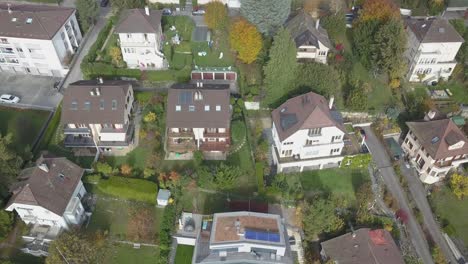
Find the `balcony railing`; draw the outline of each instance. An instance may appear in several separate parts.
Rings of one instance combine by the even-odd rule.
[[[229,144],[226,142],[203,142],[200,146],[200,150],[205,151],[220,151],[224,152],[228,150],[229,148]]]
[[[197,146],[195,141],[193,140],[188,140],[186,141],[181,141],[180,143],[168,142],[168,143],[167,147],[169,151],[180,152],[193,151],[197,149]]]
[[[192,131],[187,131],[175,132],[169,131],[168,133],[168,137],[175,137],[188,138],[186,137],[190,138],[194,137],[194,135]]]
[[[207,138],[217,138],[219,137],[226,138],[230,136],[229,132],[219,133],[221,132],[204,132],[204,137]]]

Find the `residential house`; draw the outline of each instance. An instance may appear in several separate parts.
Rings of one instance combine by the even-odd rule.
[[[428,184],[432,184],[439,181],[444,178],[451,169],[455,169],[461,164],[468,163],[468,140],[464,134],[454,123],[451,119],[443,119],[441,120],[436,120],[416,122],[407,122],[409,131],[402,144],[402,148],[414,163],[417,170],[420,176],[420,180]]]
[[[329,50],[333,48],[329,39],[327,31],[320,26],[319,19],[315,20],[309,14],[304,11],[300,11],[300,13],[285,23],[285,28],[289,30],[297,48],[297,59],[313,60],[326,64],[327,62],[327,57]]]
[[[457,63],[455,59],[456,55],[464,40],[447,20],[439,17],[434,18],[430,17],[410,17],[405,20],[406,26],[406,30],[408,37],[408,46],[405,55],[409,68],[407,78],[412,82],[423,82],[431,84],[438,82],[439,79],[447,80],[451,75]]]
[[[51,157],[43,155],[36,162],[35,166],[23,170],[18,178],[19,182],[12,187],[13,193],[4,210],[11,211],[15,211],[22,221],[31,226],[30,233],[23,237],[28,244],[24,251],[30,253],[37,255],[47,255],[47,244],[58,236],[60,232],[83,223],[86,218],[86,214],[81,201],[87,192],[81,180],[84,170],[77,165],[63,157]]]
[[[230,136],[230,123],[231,117],[230,92],[229,85],[225,84],[215,84],[192,83],[188,84],[181,84],[175,85],[169,89],[167,102],[166,135],[167,140],[166,144],[166,148],[169,158],[172,155],[178,156],[184,153],[192,153],[196,150],[202,151],[207,159],[225,159],[231,143]]]
[[[239,0],[198,0],[197,3],[199,5],[205,5],[213,1],[219,1],[228,7],[228,8],[237,9],[241,7],[241,1]],[[180,3],[179,0],[150,0],[150,3],[155,3],[172,4],[176,4],[178,5]]]
[[[192,259],[192,263],[214,264],[229,263],[252,263],[275,264],[290,264],[294,263],[291,254],[291,249],[289,245],[289,237],[283,221],[279,215],[242,211],[238,212],[218,213],[211,216],[184,215],[184,222],[180,221],[185,231],[189,233],[195,229],[198,234],[195,239],[180,237],[176,238],[179,243],[187,242],[187,244],[195,245],[194,254]]]
[[[164,54],[161,52],[163,39],[161,22],[162,14],[162,10],[151,10],[147,7],[144,9],[131,9],[122,11],[120,18],[115,28],[114,33],[118,34],[119,38],[119,43],[121,50],[123,59],[126,63],[128,68],[139,68],[143,70],[153,70],[165,68],[165,61]]]
[[[69,68],[69,64],[73,55],[77,50],[82,38],[76,17],[76,10],[72,8],[42,5],[0,3],[0,72],[50,76],[63,77],[68,73]]]
[[[62,108],[61,122],[64,126],[64,130],[65,137],[64,142],[66,147],[70,147],[77,148],[81,147],[90,148],[97,148],[105,154],[112,154],[112,150],[131,149],[134,145],[134,134],[135,126],[133,121],[132,114],[134,99],[134,94],[131,82],[125,81],[104,81],[100,78],[97,80],[80,81],[70,84],[64,93]]]
[[[277,172],[293,172],[297,171],[321,169],[339,166],[344,157],[341,155],[344,145],[343,139],[345,132],[341,115],[333,107],[333,98],[328,102],[323,96],[311,92],[292,98],[288,100],[272,112],[272,118],[273,122],[272,131],[272,136],[274,144],[272,148],[273,161],[277,168]]]
[[[357,230],[321,243],[321,254],[324,261],[330,260],[334,263],[347,264],[363,263],[370,264],[401,264],[405,263],[403,259],[402,255],[389,232],[383,229],[371,230],[368,228],[362,228]]]

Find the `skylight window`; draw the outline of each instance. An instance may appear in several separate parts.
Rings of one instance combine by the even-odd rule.
[[[216,111],[219,111],[217,112],[221,111],[221,106],[220,105],[216,105]]]
[[[210,105],[205,105],[204,109],[206,110],[204,111],[210,111]]]
[[[189,105],[189,110],[190,112],[194,112],[195,110],[195,106],[193,105]]]
[[[26,24],[32,24],[33,20],[32,18],[27,18],[26,20]]]
[[[16,22],[17,20],[16,16],[15,18],[14,16],[11,20],[12,22]]]
[[[181,111],[181,106],[180,105],[176,105],[176,110],[177,112]]]

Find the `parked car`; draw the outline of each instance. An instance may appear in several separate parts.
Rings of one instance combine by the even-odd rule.
[[[109,5],[109,0],[101,0],[100,5],[102,7],[107,7],[108,3]]]
[[[20,98],[16,96],[8,94],[2,94],[0,97],[0,102],[5,103],[12,103],[10,104],[18,103],[20,100]]]
[[[172,15],[172,10],[169,8],[165,8],[162,10],[162,14],[168,16]]]
[[[204,15],[206,13],[205,10],[201,9],[198,9],[194,11],[193,10],[192,15],[196,16],[197,15]]]

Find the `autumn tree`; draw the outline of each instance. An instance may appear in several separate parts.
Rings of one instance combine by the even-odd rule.
[[[450,181],[450,186],[453,192],[457,198],[461,200],[462,199],[467,196],[468,196],[468,177],[456,173],[451,176]]]
[[[178,186],[180,182],[181,178],[181,177],[179,173],[175,171],[172,171],[168,173],[161,172],[158,177],[158,181],[160,186],[163,188],[172,188]]]
[[[241,0],[241,6],[240,11],[242,16],[246,18],[249,22],[255,25],[262,34],[266,34],[271,35],[284,24],[289,15],[291,6],[291,0]]]
[[[262,48],[262,38],[256,27],[244,19],[240,19],[233,24],[230,31],[230,40],[231,46],[238,54],[238,58],[243,62],[249,64],[255,61]]]
[[[127,164],[123,164],[122,166],[121,164],[120,170],[121,174],[125,176],[130,176],[132,172],[132,168],[131,166]]]
[[[82,234],[79,234],[76,230],[71,232],[65,232],[60,235],[57,239],[52,242],[49,248],[49,255],[46,260],[46,264],[62,264],[66,262],[70,263],[79,264],[98,263],[98,253],[100,248],[90,241],[90,239]]]
[[[363,5],[361,13],[359,17],[359,21],[365,22],[370,20],[387,21],[391,19],[396,19],[400,18],[400,14],[398,6],[394,2],[393,0],[366,0]]]
[[[324,233],[329,233],[338,231],[344,227],[344,221],[341,217],[337,215],[336,210],[336,205],[329,199],[319,198],[312,201],[314,202],[308,202],[304,203],[303,212],[303,224],[305,236],[305,240],[311,241],[315,240],[318,236]]]
[[[142,208],[132,208],[130,212],[130,217],[127,226],[127,239],[135,242],[139,242],[143,241],[146,242],[150,242],[154,241],[155,236],[154,223],[154,216],[148,208],[140,207]]]
[[[109,49],[109,55],[111,58],[113,64],[118,67],[121,67],[123,63],[123,60],[121,50],[119,47],[113,47]]]
[[[276,102],[284,96],[294,88],[293,84],[297,73],[298,65],[296,57],[297,51],[295,42],[292,39],[290,33],[287,29],[281,29],[274,38],[272,46],[270,50],[268,63],[263,68],[265,76],[264,82],[266,86],[267,90],[265,101],[269,104],[272,104]]]
[[[205,5],[206,15],[205,13],[204,18],[205,22],[210,29],[222,29],[226,27],[228,23],[228,15],[226,6],[221,2],[217,0],[216,1],[212,1]]]
[[[155,113],[154,112],[150,112],[143,117],[143,121],[147,123],[154,122],[155,122],[157,117]]]

